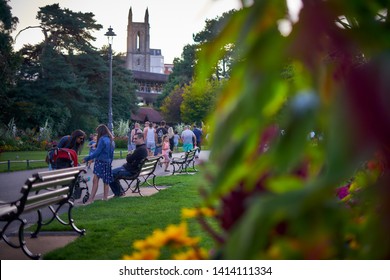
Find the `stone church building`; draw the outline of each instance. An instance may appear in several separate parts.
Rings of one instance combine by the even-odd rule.
[[[132,70],[133,77],[138,86],[137,91],[137,96],[140,102],[147,104],[152,104],[162,92],[162,88],[168,79],[168,75],[165,73],[164,58],[162,55],[161,49],[150,49],[150,36],[149,13],[147,8],[145,12],[144,22],[134,22],[133,19],[132,9],[130,6],[128,17],[127,39],[126,68]]]

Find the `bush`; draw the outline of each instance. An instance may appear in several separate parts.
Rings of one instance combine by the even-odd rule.
[[[50,141],[52,130],[47,120],[44,125],[44,126],[39,128],[39,131],[35,128],[23,130],[18,129],[13,118],[7,125],[2,125],[0,128],[0,150],[5,151],[34,151],[45,150],[48,142]]]
[[[114,140],[115,142],[115,147],[117,148],[126,149],[127,151],[128,145],[127,147],[128,143],[127,137],[121,136],[117,137],[116,136]]]

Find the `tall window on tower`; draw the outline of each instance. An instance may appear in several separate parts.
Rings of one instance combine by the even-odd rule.
[[[138,32],[136,38],[136,47],[137,51],[140,51],[141,48],[140,43],[140,32]]]

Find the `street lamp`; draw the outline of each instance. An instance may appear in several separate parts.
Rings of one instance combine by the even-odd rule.
[[[117,35],[113,32],[113,28],[110,26],[105,34],[106,37],[107,35],[109,47],[109,102],[108,121],[108,127],[111,132],[113,132],[113,120],[112,115],[113,117],[112,110],[112,49],[113,37]]]

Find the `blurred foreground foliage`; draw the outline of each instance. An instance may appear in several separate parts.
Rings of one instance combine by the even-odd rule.
[[[389,0],[326,1],[304,0],[297,22],[292,22],[288,15],[286,0],[255,0],[234,14],[220,35],[201,49],[196,77],[200,89],[212,75],[213,67],[224,54],[227,45],[234,44],[235,65],[231,68],[231,76],[219,94],[215,111],[209,120],[211,133],[210,161],[205,169],[203,194],[205,206],[216,207],[220,230],[212,230],[205,225],[217,242],[215,258],[234,259],[390,259],[390,184],[389,169],[390,117],[388,107],[390,95],[390,19],[388,14]],[[292,32],[283,36],[278,27],[281,21],[292,23]],[[345,196],[336,196],[343,185]],[[249,1],[242,1],[244,7]],[[308,136],[315,131],[315,137]]]

